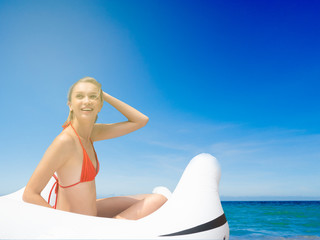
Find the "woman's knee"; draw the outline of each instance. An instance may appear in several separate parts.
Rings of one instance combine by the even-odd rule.
[[[154,205],[155,208],[158,207],[162,206],[167,200],[167,199],[164,195],[160,194],[159,194],[153,193],[155,194],[152,194],[148,197],[150,197],[150,201],[155,204]]]

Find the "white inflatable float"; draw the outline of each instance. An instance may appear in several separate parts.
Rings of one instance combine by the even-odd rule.
[[[222,239],[229,239],[229,227],[221,205],[218,190],[221,171],[218,162],[212,155],[203,153],[193,158],[185,170],[175,190],[169,200],[158,210],[145,218],[135,221],[96,217],[77,214],[48,208],[26,203],[22,201],[22,196],[24,188],[14,193],[0,197],[0,239],[104,239]],[[42,196],[47,200],[49,191],[54,181],[51,181],[43,191]]]

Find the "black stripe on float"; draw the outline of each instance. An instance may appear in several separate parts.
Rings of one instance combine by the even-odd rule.
[[[175,236],[191,234],[205,231],[213,229],[219,227],[223,225],[227,222],[226,218],[224,214],[222,214],[222,215],[215,219],[206,223],[199,225],[195,227],[191,228],[181,231],[169,234],[161,235],[159,236],[162,237],[171,236]]]

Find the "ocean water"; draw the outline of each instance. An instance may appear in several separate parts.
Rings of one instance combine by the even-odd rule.
[[[320,201],[223,201],[222,205],[230,227],[230,240],[245,240],[249,239],[260,240],[289,240],[310,239],[320,240]]]

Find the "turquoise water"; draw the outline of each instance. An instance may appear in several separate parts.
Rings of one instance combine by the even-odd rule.
[[[230,227],[230,240],[238,240],[253,239],[262,240],[293,239],[291,240],[305,239],[312,240],[310,239],[320,240],[320,201],[229,201],[221,202]]]

